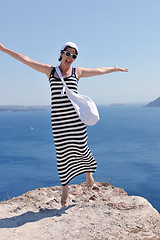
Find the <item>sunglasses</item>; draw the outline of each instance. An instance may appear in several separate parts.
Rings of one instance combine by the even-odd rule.
[[[62,51],[65,53],[66,57],[68,57],[72,56],[73,59],[76,59],[77,57],[77,55],[75,54],[73,54],[68,51]]]

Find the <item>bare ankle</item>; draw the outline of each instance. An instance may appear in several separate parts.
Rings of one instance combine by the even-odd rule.
[[[90,172],[86,172],[86,176],[88,177],[91,177],[92,175],[92,173]]]
[[[63,186],[61,188],[63,193],[64,192],[68,191],[68,185]]]
[[[62,207],[66,207],[68,204],[68,202],[69,198],[68,200],[69,190],[68,185],[63,186],[61,188],[62,192],[61,199],[61,203]]]

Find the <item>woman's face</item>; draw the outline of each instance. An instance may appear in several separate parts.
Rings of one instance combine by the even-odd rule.
[[[66,51],[62,53],[62,61],[65,65],[69,66],[76,60],[74,59],[73,59],[72,55],[68,56],[66,56],[66,52],[68,52],[72,54],[76,55],[76,52],[74,48],[67,48],[67,50]]]

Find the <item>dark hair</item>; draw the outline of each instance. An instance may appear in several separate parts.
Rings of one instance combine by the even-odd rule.
[[[68,45],[64,48],[64,49],[60,51],[60,55],[61,54],[58,60],[61,61],[62,60],[62,56],[61,56],[63,53],[65,51],[69,48],[73,48]],[[76,49],[74,48],[72,49],[75,49],[76,55],[78,55],[78,53]]]

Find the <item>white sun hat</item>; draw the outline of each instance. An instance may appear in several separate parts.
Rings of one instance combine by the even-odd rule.
[[[67,42],[62,46],[61,51],[63,51],[64,50],[66,46],[70,46],[71,48],[75,48],[77,51],[78,53],[78,48],[76,44],[72,42]]]

